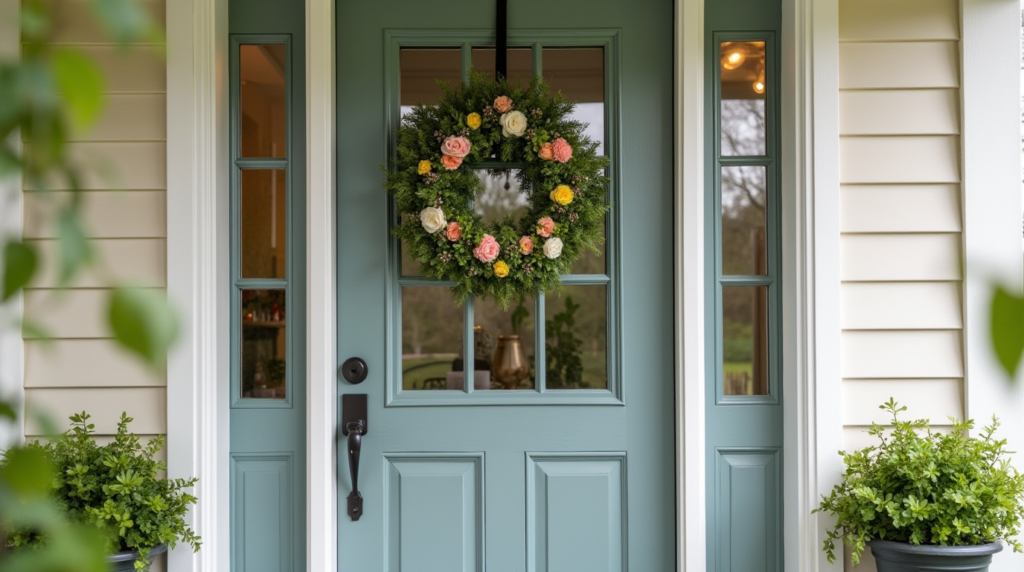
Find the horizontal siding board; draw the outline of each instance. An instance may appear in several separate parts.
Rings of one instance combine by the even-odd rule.
[[[960,151],[959,136],[874,136],[870,137],[840,137],[840,182],[847,184],[922,183],[956,183],[960,181]]]
[[[959,46],[957,41],[931,41],[927,42],[895,42],[843,43],[839,44],[839,89],[955,88],[959,86]]]
[[[844,380],[842,387],[843,424],[847,426],[866,426],[872,423],[887,424],[891,422],[891,416],[878,407],[892,398],[902,406],[907,406],[907,411],[900,415],[905,419],[928,419],[937,424],[948,424],[948,418],[953,417],[959,419],[963,418],[963,383],[961,379],[915,379],[911,380]]]
[[[957,0],[839,0],[839,41],[930,40],[958,40],[960,36],[959,29],[959,4]]]
[[[883,90],[841,91],[839,96],[840,114],[840,135],[925,135],[929,134],[948,135],[959,133],[959,91],[955,89],[923,89],[919,90]]]
[[[84,289],[48,290],[28,289],[24,295],[24,310],[26,318],[39,326],[48,337],[54,339],[95,339],[112,337],[107,321],[107,307],[110,291],[106,289]],[[26,331],[23,336],[27,339],[37,339],[34,334]]]
[[[841,278],[845,281],[948,281],[961,279],[961,236],[956,233],[938,234],[844,234],[841,238]]]
[[[958,232],[962,231],[961,198],[961,186],[956,184],[945,184],[925,185],[845,185],[841,187],[840,219],[841,231],[848,233],[891,233]]]
[[[89,422],[94,423],[97,435],[110,435],[116,433],[116,425],[123,411],[135,419],[128,428],[136,434],[166,434],[166,389],[162,387],[147,388],[56,389],[29,388],[25,390],[25,402],[28,409],[45,413],[56,423],[58,428],[66,427],[70,415],[84,411],[92,416]],[[30,416],[26,423],[26,435],[37,436],[44,434]]]
[[[841,323],[843,329],[852,330],[958,329],[962,327],[961,282],[861,282],[843,284],[841,288]]]
[[[166,191],[155,191],[90,191],[81,194],[81,219],[88,234],[94,238],[166,238]],[[58,192],[25,192],[24,209],[25,237],[32,239],[53,238],[57,236],[53,226],[54,212],[70,200],[72,193],[62,191]]]
[[[105,80],[104,91],[109,94],[126,93],[166,93],[166,61],[156,48],[147,48],[125,49],[118,46],[81,46],[78,50],[95,61]]]
[[[81,185],[83,190],[166,190],[166,142],[79,142],[67,144],[69,156],[79,164],[85,166],[83,179]],[[69,190],[66,181],[51,182],[52,190]],[[26,191],[36,189],[26,182]]]
[[[107,96],[104,110],[94,126],[85,131],[72,133],[68,139],[75,141],[166,141],[166,94],[112,94]]]
[[[842,358],[842,377],[847,378],[882,379],[926,378],[963,378],[962,336],[960,330],[925,330],[921,331],[844,331],[841,336]]]
[[[45,3],[50,7],[52,32],[50,38],[53,43],[60,44],[88,44],[92,43],[107,44],[112,42],[110,35],[106,32],[93,15],[88,2],[81,0],[50,0]],[[163,30],[165,26],[165,3],[161,0],[138,0],[136,3],[143,7],[156,26]]]
[[[117,345],[113,340],[106,339],[94,340],[27,340],[25,344],[25,388],[89,388],[112,387],[147,387],[162,386],[166,384],[166,375],[162,370],[158,373],[147,367],[136,357]]]
[[[166,287],[166,239],[94,239],[92,244],[98,264],[94,267],[79,272],[68,287],[75,288],[100,288],[107,287],[115,283],[125,283],[140,287]],[[30,285],[34,288],[59,288],[59,241],[50,239],[29,241],[41,255],[43,263],[39,273]]]

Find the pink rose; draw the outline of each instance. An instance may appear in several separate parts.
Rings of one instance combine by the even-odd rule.
[[[446,154],[442,155],[442,159],[441,161],[445,168],[449,170],[455,170],[460,166],[462,162],[462,158]]]
[[[537,234],[545,238],[550,237],[555,227],[555,223],[551,217],[544,217],[539,219],[537,223],[536,230]]]
[[[485,234],[481,242],[474,250],[474,256],[482,262],[487,263],[492,261],[497,258],[500,250],[500,246],[493,236],[488,234]]]
[[[553,145],[550,143],[544,143],[538,153],[539,157],[544,160],[552,160],[554,157]]]
[[[446,233],[447,238],[451,241],[458,241],[461,237],[461,228],[458,223],[453,221],[447,226]]]
[[[555,160],[562,163],[566,163],[572,156],[572,148],[568,142],[563,138],[557,138],[553,143],[553,152]]]
[[[496,98],[494,102],[494,107],[498,112],[503,113],[507,112],[512,106],[512,100],[508,97],[503,95]]]
[[[443,142],[441,146],[441,151],[443,155],[449,155],[454,157],[463,158],[471,151],[471,143],[467,138],[459,136],[448,136]]]
[[[529,255],[533,251],[534,245],[532,239],[528,236],[522,236],[519,242],[519,246],[520,250],[523,255]]]

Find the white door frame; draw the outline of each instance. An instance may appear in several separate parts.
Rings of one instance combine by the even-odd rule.
[[[184,314],[183,342],[168,361],[168,455],[171,476],[197,475],[199,504],[192,514],[194,526],[208,540],[198,554],[176,549],[168,561],[173,572],[229,570],[228,392],[228,310],[227,281],[228,239],[227,0],[191,0],[167,2],[168,80],[168,292]],[[783,0],[783,156],[786,188],[795,191],[784,199],[784,236],[785,330],[785,536],[787,570],[839,570],[825,564],[819,548],[823,525],[808,515],[822,488],[827,489],[835,464],[829,461],[841,444],[839,417],[838,124],[838,0]],[[334,0],[306,0],[307,107],[307,375],[307,565],[310,570],[337,569],[336,380],[334,193]],[[703,0],[675,0],[676,54],[675,141],[678,158],[675,176],[676,216],[677,457],[678,569],[693,572],[705,570],[703,293]]]

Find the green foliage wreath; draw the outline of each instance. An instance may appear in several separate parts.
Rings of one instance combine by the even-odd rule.
[[[460,303],[470,294],[491,298],[506,308],[510,302],[559,285],[559,275],[566,272],[586,248],[597,254],[607,209],[605,167],[609,160],[596,154],[597,144],[583,135],[585,124],[567,118],[575,106],[558,94],[551,96],[548,87],[538,77],[526,87],[515,87],[471,71],[468,87],[454,90],[442,83],[443,95],[435,106],[416,106],[398,129],[397,156],[384,185],[395,197],[399,221],[394,230],[427,277],[453,282],[453,294]],[[529,211],[517,221],[510,217],[488,226],[470,206],[482,186],[473,168],[502,169],[511,165],[520,169],[517,179],[530,201]]]

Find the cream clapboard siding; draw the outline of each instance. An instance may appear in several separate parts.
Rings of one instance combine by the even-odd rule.
[[[841,301],[844,446],[850,449],[866,446],[873,439],[864,432],[872,422],[888,422],[878,405],[892,397],[909,407],[908,415],[943,424],[947,416],[964,416],[963,380],[964,370],[961,253],[962,238],[960,138],[959,4],[957,0],[840,0],[840,57]],[[856,571],[875,570],[869,554]]]
[[[25,185],[25,236],[41,250],[45,262],[25,295],[25,318],[41,326],[48,339],[25,331],[25,395],[27,406],[49,412],[62,428],[68,415],[84,410],[92,414],[99,436],[111,435],[122,410],[135,418],[130,430],[141,435],[164,434],[167,426],[165,375],[148,370],[113,344],[105,319],[105,299],[111,279],[159,289],[166,288],[166,65],[159,53],[148,45],[124,49],[111,43],[94,23],[84,0],[50,0],[54,21],[54,41],[74,47],[96,59],[106,78],[106,109],[92,131],[71,134],[70,153],[89,169],[84,181],[83,219],[102,263],[102,272],[81,273],[67,288],[59,289],[52,213],[55,206],[70,199],[67,191],[43,193]],[[163,25],[165,9],[164,0],[143,0],[153,17]],[[31,439],[42,431],[29,420],[25,432]]]

